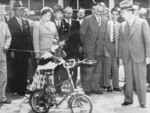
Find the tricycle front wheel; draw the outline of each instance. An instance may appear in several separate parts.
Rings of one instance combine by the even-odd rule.
[[[75,95],[71,96],[68,103],[70,108],[71,108],[72,113],[92,113],[93,107],[93,105],[89,97],[83,94],[79,95]]]

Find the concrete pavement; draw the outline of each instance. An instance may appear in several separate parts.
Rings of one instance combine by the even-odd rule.
[[[123,92],[115,92],[109,93],[105,91],[103,95],[94,95],[94,94],[90,96],[91,101],[92,99],[93,107],[93,112],[91,113],[150,113],[150,93],[147,93],[147,107],[145,108],[141,108],[139,105],[138,100],[136,95],[134,93],[134,102],[132,105],[126,106],[124,107],[120,105],[124,102],[124,97]],[[6,96],[12,100],[12,103],[7,105],[8,104],[2,105],[0,103],[0,113],[34,113],[31,108],[29,104],[28,103],[28,99],[25,97],[15,96],[17,95],[12,94],[8,93],[10,94],[6,94],[8,95]],[[49,113],[71,113],[71,110],[67,108],[67,101],[65,101],[59,108],[55,109],[50,109]],[[123,84],[124,78],[124,73],[122,65],[120,68],[119,66],[119,72],[120,86],[123,86],[124,82]]]
[[[138,102],[137,97],[138,96],[134,95],[134,101],[133,105],[131,105],[123,107],[121,105],[122,102],[123,104],[124,98],[123,92],[111,92],[113,93],[104,92],[104,95],[94,95],[94,94],[89,97],[91,98],[93,105],[93,113],[150,113],[150,93],[147,93],[147,108],[144,108],[146,109],[140,107]],[[12,101],[12,103],[10,104],[0,105],[0,113],[34,113],[31,108],[29,104],[28,103],[28,99],[26,97],[22,97],[11,94],[7,94],[8,96]],[[59,108],[55,109],[50,109],[49,113],[71,113],[70,109],[67,108],[67,102],[65,101]]]

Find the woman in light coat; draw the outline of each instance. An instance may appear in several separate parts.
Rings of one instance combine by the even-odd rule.
[[[41,17],[40,21],[36,22],[33,28],[33,42],[34,46],[35,56],[37,60],[38,62],[38,60],[45,52],[49,51],[52,46],[59,40],[57,31],[56,27],[54,23],[50,21],[52,13],[53,12],[49,9],[51,8],[43,8],[41,11]]]

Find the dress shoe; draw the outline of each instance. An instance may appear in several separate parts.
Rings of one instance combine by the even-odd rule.
[[[112,87],[108,87],[107,90],[107,92],[112,92],[113,91]]]
[[[11,104],[11,100],[5,99],[1,101],[0,100],[0,104]]]
[[[111,86],[107,87],[104,86],[103,88],[106,90],[108,91],[106,92],[112,92],[113,90]]]
[[[20,96],[25,96],[25,93],[16,93]]]
[[[147,92],[150,92],[150,87],[148,87],[147,90]]]
[[[91,95],[91,91],[85,91],[86,96],[87,95]]]
[[[101,91],[93,91],[90,93],[102,95],[104,93]]]
[[[146,108],[146,105],[144,104],[139,105],[142,107],[140,108]]]
[[[123,105],[121,106],[126,106],[134,103],[130,102],[125,102],[121,104]]]
[[[113,91],[118,91],[119,92],[123,90],[120,88],[113,88]]]

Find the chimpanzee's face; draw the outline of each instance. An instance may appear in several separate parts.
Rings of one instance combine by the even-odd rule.
[[[60,47],[56,49],[55,56],[59,57],[64,58],[66,55],[62,48]]]

